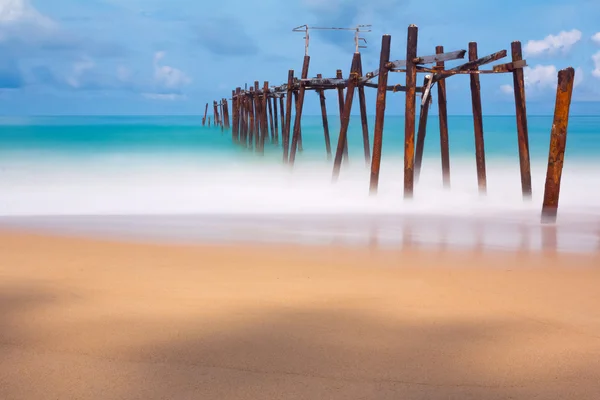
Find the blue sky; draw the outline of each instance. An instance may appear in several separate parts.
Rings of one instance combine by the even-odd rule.
[[[412,23],[419,27],[419,55],[433,54],[436,45],[443,45],[447,51],[466,49],[469,41],[478,41],[480,56],[510,47],[511,40],[522,40],[529,67],[526,71],[529,114],[552,114],[557,70],[570,66],[577,69],[572,112],[576,114],[600,114],[600,4],[598,0],[575,0],[570,2],[551,0],[506,0],[500,3],[469,0],[439,1],[427,4],[413,0],[221,0],[214,2],[191,0],[0,0],[0,115],[88,114],[202,114],[206,102],[229,95],[232,88],[259,80],[279,84],[287,80],[287,69],[301,70],[304,47],[302,34],[291,32],[298,25],[348,27],[358,24],[373,24],[373,32],[365,34],[369,47],[363,50],[364,70],[376,70],[382,33],[392,34],[392,59],[405,59],[406,27]],[[354,48],[352,32],[315,32],[311,33],[311,75],[333,76],[338,67],[348,72]],[[482,76],[483,114],[514,114],[514,100],[509,90],[512,84],[511,75]],[[469,77],[457,76],[448,79],[449,112],[453,114],[470,114]],[[403,99],[400,93],[389,95],[388,114],[403,113]],[[318,98],[308,94],[305,111],[309,114],[318,114]],[[369,111],[374,113],[375,90],[368,90]],[[331,113],[336,114],[335,93],[327,95]],[[393,74],[391,82],[401,82],[405,75]]]

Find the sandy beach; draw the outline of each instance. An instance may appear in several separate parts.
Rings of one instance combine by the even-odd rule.
[[[600,254],[501,253],[468,251],[379,250],[368,248],[220,245],[192,246],[132,243],[3,231],[0,236],[0,399],[303,399],[312,398],[345,399],[593,399],[600,393]]]

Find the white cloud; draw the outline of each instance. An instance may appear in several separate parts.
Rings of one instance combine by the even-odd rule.
[[[592,41],[593,41],[598,44],[600,45],[600,32],[598,32],[591,37]]]
[[[160,65],[160,61],[164,59],[166,55],[163,51],[155,53],[154,62],[155,73],[154,74],[155,81],[164,88],[169,89],[179,89],[191,83],[191,79],[182,71],[173,67],[165,65]]]
[[[532,56],[547,54],[554,54],[561,51],[564,54],[570,51],[574,44],[581,40],[582,34],[579,30],[574,29],[570,31],[561,31],[559,34],[555,35],[550,34],[541,40],[532,40],[528,41],[524,49],[525,55]]]
[[[600,78],[600,51],[598,52],[592,56],[592,60],[594,63],[594,68],[592,72],[592,75],[597,78]]]
[[[38,12],[30,3],[28,0],[0,0],[0,24],[5,25],[13,23],[31,22],[38,25],[45,26],[54,26],[55,24],[52,20]]]
[[[73,66],[71,75],[67,76],[66,80],[69,85],[74,88],[79,88],[81,85],[81,78],[85,72],[94,68],[96,64],[90,58],[85,58],[80,61],[76,62]]]
[[[501,92],[505,93],[506,94],[513,94],[514,88],[513,90],[513,85],[507,84],[503,84],[505,85],[501,85],[500,88]]]

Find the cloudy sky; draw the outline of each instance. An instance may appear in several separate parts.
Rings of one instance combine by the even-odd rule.
[[[469,41],[478,41],[480,56],[504,49],[510,50],[511,41],[521,39],[529,66],[526,71],[529,114],[552,114],[557,70],[570,66],[577,69],[573,112],[580,114],[600,113],[600,0],[507,0],[500,2],[460,0],[425,3],[414,0],[254,0],[0,0],[0,115],[75,114],[200,114],[208,101],[230,95],[232,88],[259,80],[279,84],[287,80],[287,69],[301,70],[304,47],[302,34],[292,32],[292,28],[301,25],[336,27],[349,27],[359,24],[373,24],[373,31],[365,34],[369,47],[363,50],[364,70],[376,70],[382,33],[392,34],[392,59],[404,59],[407,27],[411,22],[419,26],[419,55],[433,54],[436,45],[443,45],[447,51],[466,49]],[[348,70],[354,48],[352,32],[315,32],[311,34],[311,75],[333,76],[337,68]],[[514,112],[510,75],[481,77],[484,114],[510,114]],[[453,114],[470,114],[469,82],[465,75],[448,79],[449,111]],[[403,112],[402,94],[393,94],[387,112],[398,114]],[[318,113],[317,95],[307,97],[306,112]],[[335,112],[335,94],[328,95],[331,112]],[[405,76],[398,74],[391,78],[392,83],[401,82]],[[373,112],[374,90],[370,90],[368,99]]]

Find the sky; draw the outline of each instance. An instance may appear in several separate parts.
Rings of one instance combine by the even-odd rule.
[[[392,34],[392,59],[405,59],[407,26],[413,23],[419,27],[418,55],[435,54],[435,46],[443,45],[446,51],[467,49],[470,41],[478,42],[479,57],[506,48],[509,56],[497,63],[510,62],[511,41],[520,40],[524,48],[527,106],[530,115],[549,115],[553,113],[558,70],[571,66],[577,70],[571,114],[600,114],[600,2],[596,0],[506,0],[498,3],[471,0],[437,1],[426,4],[412,0],[218,0],[0,0],[0,115],[90,115],[203,114],[205,103],[228,96],[235,87],[266,81],[274,85],[285,83],[289,68],[300,73],[304,51],[303,34],[291,31],[296,26],[350,27],[370,23],[372,31],[364,33],[368,48],[362,50],[363,70],[377,70],[382,34]],[[353,32],[315,31],[310,34],[310,76],[333,77],[339,67],[346,77],[354,50]],[[483,114],[514,114],[512,74],[481,76]],[[469,76],[453,76],[446,81],[449,114],[471,114]],[[403,115],[403,93],[389,93],[386,113]],[[305,114],[319,114],[318,95],[308,93],[305,105]],[[332,115],[337,113],[336,93],[327,91],[328,107]],[[368,89],[368,112],[374,113],[375,89]],[[405,79],[403,74],[391,74],[389,83],[401,83]]]

